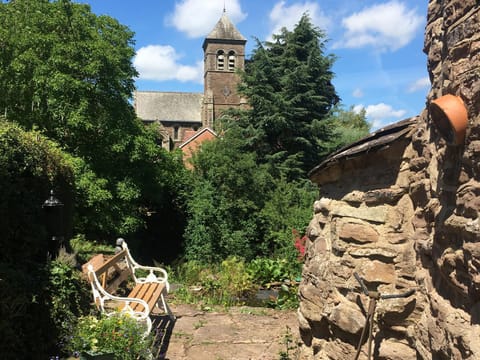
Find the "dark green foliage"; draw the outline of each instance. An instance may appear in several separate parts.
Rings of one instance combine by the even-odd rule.
[[[231,254],[250,260],[260,255],[267,256],[285,256],[296,261],[296,253],[291,232],[293,228],[305,229],[311,215],[311,207],[318,190],[305,181],[289,182],[271,175],[278,172],[268,164],[259,164],[256,153],[245,151],[245,143],[241,135],[241,128],[231,123],[223,138],[203,145],[202,150],[194,157],[193,188],[189,195],[188,206],[189,220],[185,234],[187,258],[207,262],[215,262],[226,258]]]
[[[19,269],[12,265],[0,262],[0,272],[1,276],[0,287],[0,312],[2,316],[0,323],[0,351],[3,359],[13,359],[48,358],[49,351],[55,347],[55,337],[51,332],[55,332],[48,308],[44,300],[42,287],[46,284],[48,274],[43,266],[37,264],[35,271],[26,272],[24,267]]]
[[[325,154],[326,144],[332,135],[332,129],[323,121],[329,112],[339,99],[331,82],[333,75],[331,69],[334,59],[332,55],[325,56],[323,52],[325,41],[325,34],[312,25],[307,15],[304,14],[292,32],[282,29],[280,34],[274,36],[272,42],[261,43],[257,42],[251,61],[247,63],[240,89],[249,100],[251,109],[240,115],[240,124],[246,129],[250,129],[251,137],[249,141],[252,149],[257,152],[262,162],[269,162],[281,167],[283,172],[290,178],[300,178],[318,161],[320,154]]]
[[[53,327],[50,331],[50,338],[56,340],[53,349],[55,353],[62,353],[66,355],[66,348],[68,344],[78,317],[89,312],[90,308],[91,293],[89,285],[85,278],[81,277],[81,273],[71,265],[73,264],[59,258],[47,264],[48,281],[44,289],[43,297],[48,308]]]
[[[156,128],[147,128],[137,119],[130,101],[137,73],[132,64],[133,49],[133,33],[126,27],[108,16],[95,16],[88,5],[76,4],[69,0],[18,0],[0,4],[0,107],[0,111],[9,120],[20,124],[27,129],[37,129],[60,144],[63,149],[74,156],[73,164],[76,184],[76,232],[86,233],[89,238],[104,238],[133,233],[145,227],[147,214],[176,210],[172,200],[181,178],[182,165],[177,156],[165,152],[158,146],[159,134]]]
[[[302,235],[312,215],[312,206],[318,194],[318,188],[310,182],[305,180],[300,180],[288,182],[282,179],[278,179],[273,182],[273,186],[264,203],[259,215],[263,219],[264,235],[264,244],[268,244],[268,249],[271,249],[271,253],[277,257],[287,260],[294,268],[298,268],[298,253],[294,246],[294,236],[292,232],[295,229],[299,229]]]
[[[206,262],[219,261],[230,255],[235,255],[250,259],[258,252],[262,245],[261,220],[258,215],[264,201],[263,196],[270,191],[273,180],[265,168],[257,165],[255,153],[243,151],[242,147],[243,143],[236,132],[236,128],[232,127],[225,135],[223,139],[207,143],[202,146],[202,150],[194,159],[195,170],[193,174],[193,188],[189,196],[188,206],[189,220],[185,233],[186,249],[187,258]]]
[[[37,358],[46,358],[57,346],[57,328],[58,322],[69,317],[70,306],[76,306],[77,302],[72,302],[75,290],[71,286],[75,276],[73,270],[60,274],[55,266],[45,265],[49,243],[42,206],[53,186],[65,203],[66,217],[69,215],[70,197],[73,180],[72,158],[60,150],[57,145],[37,132],[25,132],[19,127],[0,118],[0,208],[0,246],[2,250],[0,254],[0,312],[2,316],[0,323],[0,352],[5,359],[14,359],[31,358],[33,349]]]
[[[36,132],[25,132],[18,127],[0,118],[0,190],[0,229],[2,236],[0,236],[0,263],[22,263],[26,261],[45,261],[48,245],[45,224],[45,216],[42,205],[48,196],[51,188],[55,188],[58,194],[65,202],[66,217],[68,214],[68,209],[71,205],[68,201],[73,181],[73,171],[71,165],[71,158],[61,151],[58,146]]]

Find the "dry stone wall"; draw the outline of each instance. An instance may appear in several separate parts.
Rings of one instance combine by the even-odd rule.
[[[407,136],[393,145],[351,160],[346,158],[335,166],[325,170],[324,179],[339,178],[333,182],[326,181],[320,184],[321,199],[314,204],[314,215],[308,230],[307,254],[299,291],[300,301],[298,316],[303,343],[301,359],[353,359],[365,321],[368,303],[353,275],[354,271],[363,277],[369,289],[391,294],[415,288],[415,294],[405,299],[380,300],[376,309],[373,346],[374,359],[480,359],[480,86],[480,0],[431,0],[429,4],[424,50],[428,57],[428,66],[432,87],[427,99],[427,106]],[[434,126],[427,109],[431,100],[446,94],[460,95],[468,109],[469,119],[465,142],[462,146],[447,145]],[[367,345],[363,344],[361,358],[365,359]]]

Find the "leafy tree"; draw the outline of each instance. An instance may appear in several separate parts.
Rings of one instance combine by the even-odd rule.
[[[340,105],[336,105],[331,111],[327,119],[334,129],[333,134],[328,146],[329,152],[332,152],[348,144],[350,144],[369,134],[371,126],[366,120],[365,114],[366,114],[365,108],[359,111],[354,110],[353,106],[346,110]]]
[[[180,178],[182,166],[177,155],[168,154],[158,147],[158,132],[153,129],[149,130],[137,119],[130,101],[137,73],[132,64],[133,50],[133,33],[118,21],[107,16],[95,16],[88,5],[76,4],[69,0],[16,0],[0,3],[0,109],[10,121],[17,122],[27,129],[37,129],[60,144],[62,148],[76,157],[74,164],[76,176],[77,230],[99,237],[131,233],[145,226],[146,214],[173,207],[171,199]]]
[[[240,116],[240,124],[251,133],[250,143],[253,150],[258,153],[261,161],[281,166],[288,172],[290,178],[300,178],[319,160],[319,155],[324,154],[328,148],[326,144],[333,134],[333,130],[324,120],[339,99],[332,84],[333,74],[331,70],[334,59],[333,55],[324,55],[325,34],[311,24],[309,16],[304,14],[292,32],[283,28],[279,34],[273,36],[273,41],[262,43],[258,41],[251,60],[246,65],[240,90],[249,100],[250,109]]]
[[[189,218],[185,233],[187,259],[205,262],[215,262],[225,259],[229,256],[238,256],[250,260],[258,256],[287,256],[295,253],[292,236],[292,229],[296,228],[303,232],[311,216],[311,207],[318,190],[307,181],[289,182],[282,178],[275,178],[269,164],[259,164],[256,153],[244,150],[245,142],[241,135],[242,129],[233,122],[228,127],[223,138],[203,144],[201,150],[194,157],[193,189],[189,194],[188,206]]]
[[[201,151],[194,156],[193,188],[190,194],[187,208],[189,219],[185,232],[186,250],[187,258],[200,260],[206,262],[215,262],[226,258],[230,255],[235,255],[250,259],[258,252],[263,237],[258,214],[263,204],[265,194],[270,191],[272,179],[264,166],[258,166],[255,153],[242,151],[243,142],[236,132],[237,128],[231,128],[222,139],[202,144]]]

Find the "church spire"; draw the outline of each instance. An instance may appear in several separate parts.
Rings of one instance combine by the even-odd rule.
[[[209,41],[233,42],[246,43],[246,38],[239,32],[235,26],[231,21],[227,15],[225,11],[213,29],[206,37],[203,46],[204,50],[206,46]]]

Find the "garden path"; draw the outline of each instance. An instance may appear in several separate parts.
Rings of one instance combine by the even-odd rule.
[[[156,335],[154,355],[156,359],[183,360],[264,360],[294,359],[299,340],[298,325],[295,310],[278,310],[256,307],[232,307],[228,309],[219,308],[209,309],[201,309],[194,305],[182,305],[174,304],[170,306],[177,319],[173,324],[167,316],[157,315],[154,320],[154,331]],[[283,351],[286,356],[288,350],[288,357],[280,357]]]

